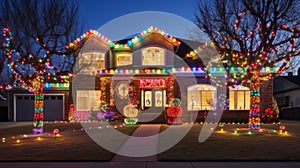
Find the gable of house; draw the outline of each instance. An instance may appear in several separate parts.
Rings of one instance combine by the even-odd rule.
[[[296,76],[279,76],[274,79],[274,84],[273,91],[275,94],[278,93],[285,92],[297,89],[300,89],[300,77]]]

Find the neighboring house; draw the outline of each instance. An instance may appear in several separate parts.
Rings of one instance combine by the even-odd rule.
[[[8,118],[8,95],[6,90],[6,92],[2,91],[0,91],[0,122],[2,121],[6,121],[10,120]]]
[[[300,77],[299,70],[297,76],[295,76],[291,73],[288,74],[288,76],[279,76],[274,79],[274,84],[273,82],[274,88],[273,87],[274,97],[277,101],[278,106],[280,110],[279,117],[281,119],[285,119],[300,120]]]
[[[181,106],[183,110],[182,120],[187,123],[196,118],[198,122],[203,121],[209,111],[217,115],[222,115],[215,113],[217,99],[224,96],[229,99],[228,104],[222,116],[222,121],[244,122],[248,122],[250,103],[250,92],[249,88],[240,86],[234,88],[228,86],[226,95],[220,95],[216,86],[211,85],[210,76],[203,70],[208,61],[218,55],[213,46],[189,40],[181,39],[169,36],[159,29],[152,27],[133,38],[125,39],[115,42],[111,41],[94,30],[89,31],[76,40],[67,47],[81,47],[71,80],[69,84],[51,83],[45,83],[45,95],[44,116],[45,120],[68,120],[72,114],[75,121],[88,120],[91,111],[98,111],[105,105],[108,109],[123,113],[123,108],[130,103],[134,104],[138,108],[139,114],[139,121],[151,121],[165,123],[164,115],[166,110],[170,105],[170,101],[174,98],[179,98],[181,101]],[[9,114],[12,121],[30,121],[33,117],[33,95],[22,91],[13,91],[11,96],[10,105],[11,109]],[[265,97],[261,96],[262,100],[271,100],[272,92],[272,84],[268,84],[262,87]],[[213,77],[225,76],[219,69],[215,68],[211,70]],[[263,101],[261,107],[262,113],[268,105],[263,105]],[[69,112],[69,107],[74,107],[75,112]]]

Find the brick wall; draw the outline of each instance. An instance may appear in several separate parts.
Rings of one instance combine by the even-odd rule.
[[[273,90],[273,81],[271,78],[270,80],[264,81],[261,82],[261,86],[260,89],[261,89],[260,93],[261,97],[260,95],[261,101],[260,99],[261,105],[261,109],[260,107],[261,113],[261,114],[264,113],[264,112],[266,108],[270,108],[272,109]]]

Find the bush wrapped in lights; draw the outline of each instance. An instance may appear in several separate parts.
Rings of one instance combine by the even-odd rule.
[[[167,110],[166,118],[167,122],[167,124],[182,124],[182,120],[178,117],[181,117],[182,116],[182,112],[181,103],[180,99],[176,98],[173,98],[170,103],[170,107]]]

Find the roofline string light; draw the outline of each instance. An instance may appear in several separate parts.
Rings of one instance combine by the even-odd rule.
[[[104,41],[109,45],[111,45],[114,43],[111,40],[106,37],[102,35],[98,32],[95,30],[92,29],[88,31],[83,34],[78,38],[73,41],[74,42],[68,43],[70,44],[66,46],[66,48],[70,48],[75,46],[84,39],[85,39],[91,35],[95,35],[97,36]]]
[[[206,73],[207,70],[211,73],[212,76],[223,76],[227,73],[226,72],[224,68],[215,68],[217,67],[211,68],[213,67],[204,70],[200,67],[191,67],[193,68],[186,67],[182,67],[180,68],[173,68],[153,69],[117,69],[115,70],[111,69],[97,70],[96,69],[95,74],[108,74],[106,75],[113,74],[163,74],[161,75],[172,73],[181,73],[185,72],[198,73]],[[262,69],[261,73],[273,73],[277,71],[279,69],[275,67],[272,68],[270,67],[266,67]],[[240,71],[237,69],[235,69],[235,71]]]
[[[143,31],[133,38],[129,40],[128,40],[126,44],[111,43],[111,48],[118,49],[125,48],[129,48],[133,46],[136,43],[140,41],[144,38],[151,33],[158,33],[165,37],[166,39],[176,45],[180,45],[181,43],[180,41],[161,30],[156,27],[151,26],[146,30]]]

